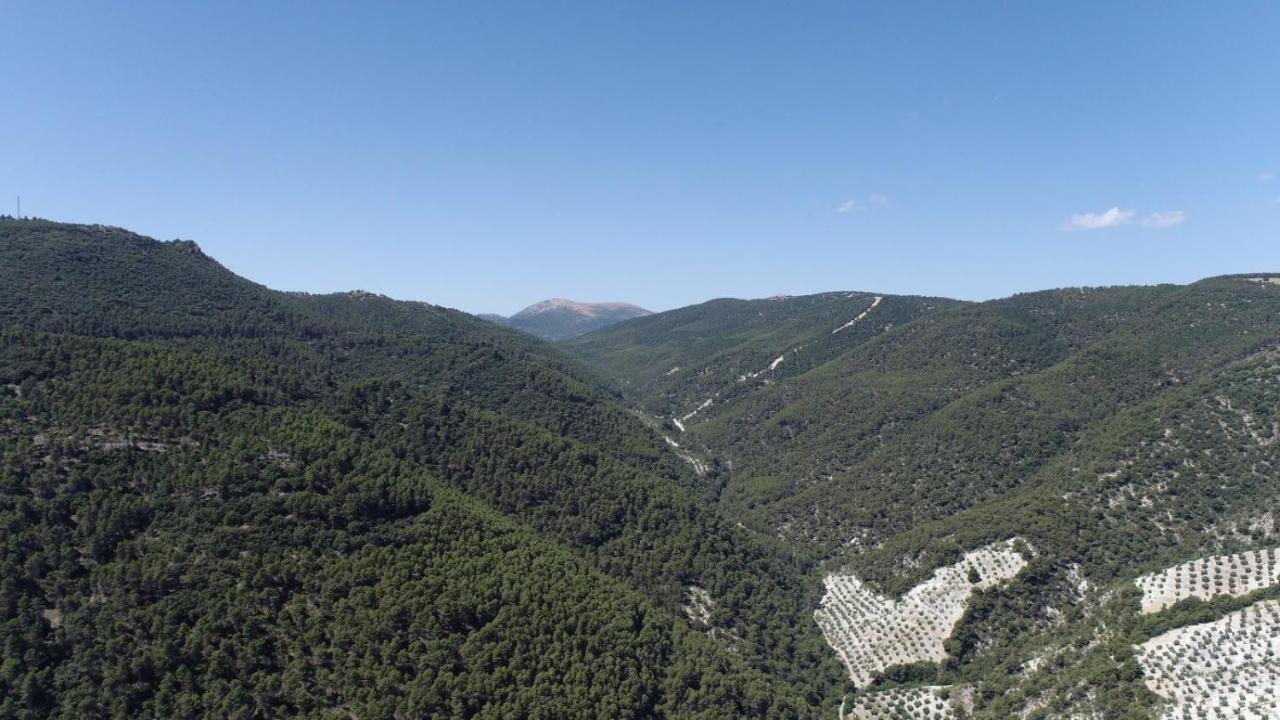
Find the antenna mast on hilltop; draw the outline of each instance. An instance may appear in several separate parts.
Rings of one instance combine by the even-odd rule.
[[[21,204],[21,199],[20,194],[17,198],[17,216],[16,214],[17,219],[22,219]]]

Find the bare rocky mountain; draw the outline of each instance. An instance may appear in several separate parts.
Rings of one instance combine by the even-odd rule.
[[[552,298],[529,306],[509,318],[494,314],[481,314],[481,318],[518,329],[546,340],[562,340],[614,325],[619,322],[652,314],[649,310],[631,304],[616,302],[584,303],[562,298]]]

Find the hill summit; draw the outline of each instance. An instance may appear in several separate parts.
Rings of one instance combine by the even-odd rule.
[[[562,298],[552,298],[531,305],[510,317],[488,314],[479,317],[520,330],[547,340],[559,340],[577,336],[613,325],[624,320],[651,315],[650,311],[632,304],[618,302],[584,303]]]

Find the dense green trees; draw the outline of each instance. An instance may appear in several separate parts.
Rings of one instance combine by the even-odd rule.
[[[4,447],[0,520],[3,524],[4,665],[0,672],[1,715],[64,717],[312,714],[341,707],[365,716],[564,716],[777,712],[800,699],[622,583],[530,530],[435,480],[412,449],[341,420],[341,409],[360,413],[344,395],[316,400],[303,380],[288,393],[270,383],[291,371],[153,344],[11,332],[0,336],[6,391],[0,402]],[[489,428],[469,427],[479,445]],[[543,463],[540,447],[524,460]]]
[[[1223,276],[1180,287],[1081,289],[1031,293],[980,304],[946,305],[832,352],[819,362],[764,384],[741,383],[723,367],[724,352],[700,318],[725,316],[733,305],[721,301],[641,320],[570,341],[566,349],[604,368],[649,407],[688,406],[713,387],[723,388],[715,403],[688,423],[680,439],[722,459],[720,505],[760,532],[779,534],[818,556],[825,568],[848,568],[890,594],[901,594],[974,547],[1015,536],[1026,537],[1038,557],[1012,584],[978,594],[948,645],[952,657],[943,668],[895,668],[885,682],[982,683],[975,712],[982,717],[1003,717],[1044,701],[1046,712],[1089,701],[1107,717],[1146,717],[1154,700],[1137,678],[1129,638],[1102,647],[1089,643],[1135,610],[1106,596],[1142,572],[1200,555],[1277,541],[1274,513],[1280,509],[1280,444],[1276,443],[1275,409],[1280,403],[1280,287]],[[772,323],[761,318],[731,339],[733,345],[770,344]],[[681,371],[667,378],[637,359],[679,357]],[[1023,665],[1036,656],[1052,656],[1062,665],[1031,673]],[[830,295],[758,303],[814,305]],[[789,318],[817,329],[827,319]],[[690,391],[679,378],[698,378]]]
[[[532,339],[448,310],[361,294],[316,297],[275,293],[234,277],[186,243],[164,244],[108,228],[17,221],[0,223],[0,542],[0,717],[358,715],[362,717],[807,716],[832,699],[841,672],[806,619],[813,587],[784,551],[728,523],[703,502],[696,476],[582,368]],[[694,629],[683,619],[684,586],[696,581],[717,594],[716,636]]]
[[[832,713],[851,689],[812,619],[826,570],[846,566],[888,593],[901,592],[970,549],[1018,535],[1030,566],[1010,583],[976,593],[952,638],[946,663],[892,668],[879,685],[972,684],[975,716],[997,718],[1032,708],[1038,718],[1086,705],[1108,717],[1147,717],[1153,708],[1131,648],[1160,629],[1221,614],[1244,600],[1180,605],[1154,618],[1139,618],[1131,578],[1196,554],[1276,542],[1278,462],[1280,287],[1222,277],[1183,287],[1050,291],[979,304],[888,296],[848,331],[830,332],[869,308],[873,295],[841,293],[762,301],[717,301],[583,337],[566,346],[594,370],[546,344],[454,311],[357,292],[322,296],[274,292],[230,274],[189,243],[160,243],[112,228],[0,219],[0,717],[63,717],[357,715],[362,717],[809,716]],[[669,418],[716,392],[716,401],[680,434]],[[711,463],[701,476],[661,438],[664,432]],[[685,617],[694,586],[709,593],[709,622]],[[787,353],[773,373],[741,379]]]

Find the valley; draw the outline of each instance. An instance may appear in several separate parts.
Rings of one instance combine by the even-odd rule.
[[[801,549],[824,574],[827,591],[814,616],[860,691],[844,698],[845,717],[951,716],[994,717],[1144,717],[1165,711],[1168,694],[1141,680],[1140,649],[1155,628],[1211,618],[1217,606],[1174,603],[1263,596],[1276,590],[1271,557],[1279,537],[1272,518],[1278,502],[1274,420],[1280,388],[1276,297],[1256,295],[1256,277],[1212,278],[1189,286],[1066,289],[1021,295],[981,304],[851,293],[753,301],[719,301],[626,323],[564,343],[569,352],[612,374],[623,393],[658,418],[689,407],[697,412],[676,418],[684,447],[699,446],[712,460],[719,507],[751,530]],[[1014,536],[1035,552],[1023,560],[967,589],[965,560]],[[863,303],[840,323],[830,324],[828,309],[854,297]],[[823,345],[814,338],[844,335],[843,345]],[[963,706],[941,698],[963,690]],[[1140,577],[1130,567],[1164,567]],[[957,589],[937,596],[931,585]]]
[[[230,273],[192,242],[159,242],[114,227],[0,219],[0,520],[4,529],[4,648],[0,716],[51,717],[219,714],[467,717],[580,716],[893,718],[1268,717],[1274,671],[1280,490],[1276,408],[1280,407],[1280,286],[1255,273],[1174,286],[1056,289],[979,303],[858,291],[709,303],[628,319],[554,344],[457,311],[360,292],[315,295],[274,291]]]
[[[0,720],[1280,720],[1280,95],[1280,3],[523,3],[515,2],[123,3],[0,1],[6,97],[0,115]]]

